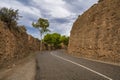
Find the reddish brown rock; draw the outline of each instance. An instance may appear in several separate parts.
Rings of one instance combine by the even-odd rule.
[[[40,41],[38,39],[34,38],[26,33],[25,31],[22,31],[17,27],[10,30],[4,23],[0,21],[0,67],[4,66],[5,65],[9,65],[7,64],[13,63],[18,60],[22,58],[23,58],[28,55],[32,52],[34,51],[38,51],[40,46],[39,45]]]
[[[115,62],[120,62],[120,6],[120,0],[100,0],[98,4],[95,4],[83,14],[80,16],[78,18],[73,25],[71,32],[70,39],[69,43],[68,52],[75,55],[86,57],[97,59],[110,61]]]

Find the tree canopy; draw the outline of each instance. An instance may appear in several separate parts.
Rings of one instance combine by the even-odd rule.
[[[33,21],[32,25],[33,27],[38,29],[40,31],[41,35],[41,38],[43,34],[50,31],[48,28],[49,26],[49,21],[47,19],[39,18],[37,22],[35,24]]]
[[[68,46],[69,41],[69,37],[65,36],[61,36],[60,40],[64,45]]]
[[[45,41],[46,43],[54,46],[55,47],[59,47],[60,41],[60,39],[61,35],[57,33],[52,33],[54,34],[49,34],[45,35],[44,39],[44,43]]]
[[[57,33],[52,33],[54,34],[46,34],[44,37],[44,42],[48,44],[53,45],[55,48],[59,48],[61,46],[61,42],[62,43],[67,46],[69,41],[69,37],[68,37],[64,35],[63,36]]]
[[[37,22],[35,24],[34,22],[32,23],[33,27],[40,29],[41,29],[45,30],[48,26],[49,28],[49,23],[47,19],[39,18]]]

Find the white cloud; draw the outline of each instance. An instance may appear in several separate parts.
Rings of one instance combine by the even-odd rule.
[[[44,0],[45,2],[50,4],[53,5],[64,5],[66,3],[62,0],[56,0],[58,1],[54,0]]]
[[[71,13],[65,9],[61,7],[53,7],[50,12],[50,15],[51,13],[52,17],[59,18],[63,18],[67,17],[71,15]]]
[[[72,20],[68,23],[63,24],[59,23],[55,22],[57,23],[51,23],[50,29],[52,32],[53,34],[55,32],[60,33],[60,34],[69,36],[70,35],[70,31],[72,27],[73,23],[74,20]]]
[[[10,8],[12,7],[14,9],[19,9],[20,14],[22,17],[23,18],[19,20],[19,24],[21,24],[27,26],[28,32],[30,34],[34,36],[34,37],[38,37],[39,39],[39,32],[38,32],[34,29],[32,28],[31,24],[32,22],[37,20],[39,17],[46,18],[49,20],[57,20],[52,23],[52,22],[53,21],[49,21],[50,22],[50,27],[51,31],[60,33],[66,35],[70,35],[70,31],[72,27],[73,22],[74,22],[78,15],[81,15],[82,12],[86,10],[91,6],[99,0],[0,0],[0,7],[6,7]],[[26,2],[29,1],[31,2]],[[29,3],[31,4],[28,4]],[[62,20],[63,19],[65,20]]]
[[[56,0],[58,1],[54,0],[33,0],[35,3],[39,5],[40,4],[42,4],[46,6],[46,5],[50,5],[57,6],[64,5],[66,3],[62,0]]]
[[[32,6],[26,6],[16,0],[11,1],[7,1],[5,0],[5,3],[4,1],[0,1],[1,4],[0,7],[6,7],[15,9],[19,9],[19,10],[21,14],[23,13],[27,13],[38,17],[42,17],[41,16],[40,10]]]
[[[71,15],[71,11],[70,13],[64,6],[67,4],[62,0],[56,0],[58,1],[54,0],[33,0],[36,4],[38,6],[48,11],[50,12],[48,13],[52,16],[50,17],[59,18],[63,18],[67,17]]]
[[[19,22],[20,25],[24,25],[29,27],[33,26],[31,25],[33,21],[33,20],[38,19],[40,16],[41,18],[41,13],[39,9],[40,8],[37,8],[31,5],[32,6],[28,6],[21,3],[16,0],[10,1],[6,0],[2,1],[0,0],[1,5],[0,6],[1,7],[5,7],[9,8],[18,9],[20,14],[19,15],[23,17],[21,18],[20,18],[18,22]]]

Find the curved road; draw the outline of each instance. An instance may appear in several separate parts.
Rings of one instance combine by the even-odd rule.
[[[47,52],[48,51],[41,53],[43,54],[37,54],[37,67],[36,76],[36,80],[120,80],[120,66],[118,66],[102,63],[88,60],[81,58],[76,58],[71,56],[64,53],[62,52],[64,51],[59,50],[55,51]]]

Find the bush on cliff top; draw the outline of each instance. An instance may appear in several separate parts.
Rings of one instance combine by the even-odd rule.
[[[3,7],[4,8],[0,8],[0,20],[4,22],[8,27],[8,28],[12,29],[10,28],[17,26],[17,21],[19,18],[20,17],[18,13],[18,10],[15,10],[10,8],[10,9]]]

